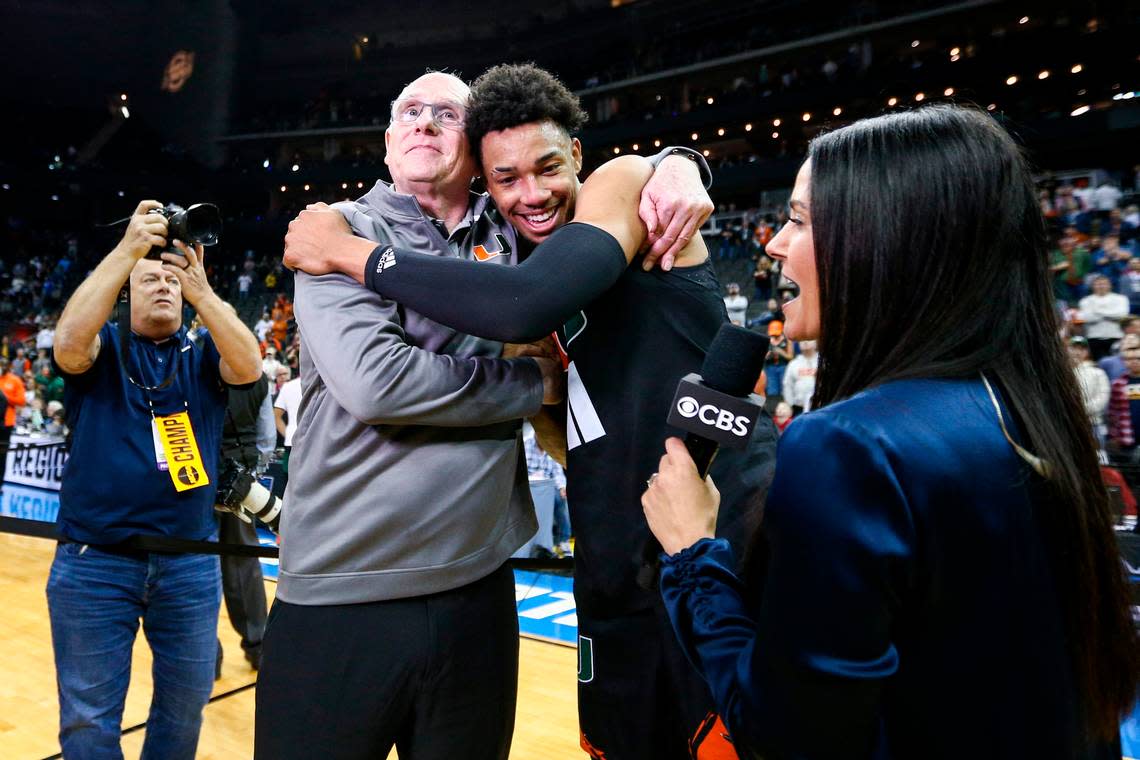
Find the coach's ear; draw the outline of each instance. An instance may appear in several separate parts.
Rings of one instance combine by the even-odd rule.
[[[575,137],[576,138],[572,138],[572,154],[574,165],[574,170],[575,174],[579,173],[582,168],[582,147],[579,139]]]

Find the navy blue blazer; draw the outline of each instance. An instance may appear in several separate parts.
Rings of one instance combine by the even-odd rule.
[[[763,524],[763,581],[746,588],[730,568],[737,566],[726,541],[706,539],[663,561],[661,590],[677,635],[690,660],[703,673],[742,756],[762,752],[765,758],[1079,758],[1109,756],[1106,748],[1090,747],[1079,737],[1075,688],[1060,606],[1035,513],[1036,476],[1003,437],[991,400],[980,380],[898,380],[798,418],[783,435]],[[1003,412],[1012,436],[1017,435],[1007,410]]]

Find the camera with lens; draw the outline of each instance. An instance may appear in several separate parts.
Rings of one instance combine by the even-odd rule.
[[[172,203],[148,212],[162,215],[168,219],[168,243],[178,239],[190,246],[200,243],[204,246],[214,246],[218,241],[222,225],[220,211],[216,205],[208,203],[197,203],[186,209]],[[158,260],[164,249],[154,246],[145,258]]]
[[[276,534],[278,530],[283,502],[259,482],[256,473],[233,459],[223,457],[216,500],[218,507],[234,514],[247,523],[251,523],[254,516]]]

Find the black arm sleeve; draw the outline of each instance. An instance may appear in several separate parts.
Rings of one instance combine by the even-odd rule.
[[[381,244],[370,254],[365,271],[365,285],[375,292],[433,320],[465,333],[499,341],[521,343],[540,338],[558,328],[564,321],[616,283],[627,264],[623,250],[614,236],[589,224],[571,223],[556,231],[517,266],[486,265],[475,261],[426,255]]]

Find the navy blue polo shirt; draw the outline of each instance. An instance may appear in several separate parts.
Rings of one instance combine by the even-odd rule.
[[[64,403],[71,431],[70,455],[62,479],[58,524],[62,536],[82,543],[112,544],[140,534],[202,540],[216,531],[213,507],[216,491],[221,431],[226,402],[225,387],[219,373],[220,356],[209,335],[191,342],[184,328],[160,344],[132,334],[128,343],[129,362],[119,362],[120,345],[117,325],[108,321],[100,330],[101,350],[91,369],[78,375],[61,372],[65,380]],[[211,485],[182,492],[176,492],[168,472],[158,469],[152,427],[151,404],[157,416],[187,410]],[[163,389],[146,392],[129,382],[123,367],[128,366],[132,377],[145,386],[160,386],[173,373],[172,382]]]

